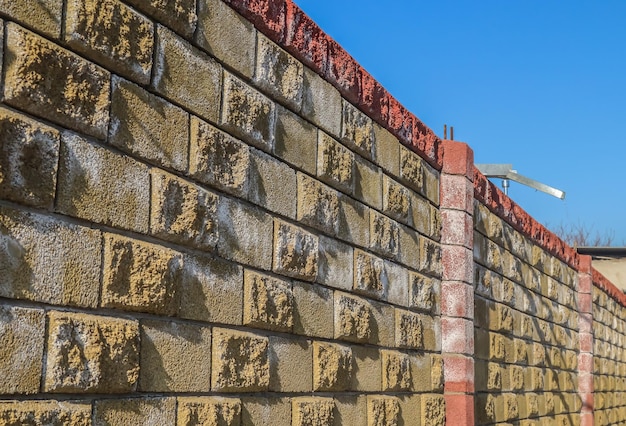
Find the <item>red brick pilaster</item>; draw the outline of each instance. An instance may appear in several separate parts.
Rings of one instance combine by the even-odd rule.
[[[474,273],[473,250],[473,202],[474,198],[473,175],[473,152],[466,144],[452,141],[443,141],[443,166],[440,183],[442,230],[441,242],[442,246],[442,283],[441,294],[442,354],[444,362],[444,394],[446,402],[446,425],[463,426],[474,426],[474,296],[473,277]]]
[[[581,416],[581,426],[592,426],[594,423],[593,410],[594,406],[593,385],[593,341],[592,290],[593,284],[592,273],[591,256],[581,255],[579,263],[578,282],[577,297],[579,313],[579,333],[580,351],[578,361],[578,389],[579,395],[582,401]]]

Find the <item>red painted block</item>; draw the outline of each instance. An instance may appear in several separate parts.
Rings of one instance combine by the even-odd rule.
[[[462,318],[455,318],[443,317],[441,320],[442,350],[443,353],[472,355],[474,354],[474,336],[473,321]]]
[[[580,333],[579,335],[579,339],[580,351],[582,352],[593,353],[593,335],[589,333]]]
[[[593,412],[581,412],[580,419],[580,426],[594,426],[594,419]]]
[[[474,167],[474,154],[472,149],[465,143],[448,140],[443,140],[443,167],[442,171],[445,173],[457,175],[462,175],[467,177],[472,181],[474,177],[473,169]]]
[[[582,379],[583,374],[586,373],[590,375],[593,371],[593,354],[586,352],[588,353],[579,353],[578,358],[578,370]],[[592,389],[588,390],[591,391]],[[590,382],[593,383],[593,381]]]
[[[461,246],[444,245],[442,248],[442,277],[444,281],[459,281],[467,283],[473,283],[474,269],[473,253],[471,249]]]
[[[441,210],[441,224],[442,228],[441,241],[442,244],[458,245],[471,249],[473,248],[473,220],[471,215],[464,211],[458,210],[444,209]]]
[[[328,46],[330,42],[334,43],[321,29],[317,24],[296,5],[291,1],[287,1],[286,6],[285,33],[283,47],[320,75],[322,75],[326,72],[328,60]]]
[[[592,268],[592,257],[589,255],[580,255],[579,258],[579,272],[589,274],[591,274]]]
[[[591,313],[593,304],[592,299],[592,295],[588,293],[577,293],[577,298],[578,308],[579,312],[584,313]]]
[[[592,278],[590,273],[582,272],[580,272],[578,276],[579,277],[578,290],[579,293],[583,293],[590,294],[592,290],[593,284]]]
[[[388,94],[382,85],[377,81],[363,68],[359,66],[360,80],[361,86],[359,104],[370,117],[375,121],[384,125],[386,125],[388,118],[388,105],[389,99]]]
[[[463,318],[474,319],[474,290],[472,285],[460,282],[452,282],[444,281],[441,285],[441,312],[442,316]]]
[[[326,69],[326,79],[338,89],[343,94],[346,99],[354,104],[358,105],[360,100],[360,90],[361,86],[360,79],[361,76],[359,64],[335,41],[329,38],[328,47],[328,66]]]
[[[440,207],[443,209],[455,209],[465,211],[471,214],[473,211],[474,189],[472,183],[465,177],[461,175],[452,175],[443,173],[440,177]]]
[[[254,24],[254,26],[275,42],[280,43],[283,41],[285,30],[286,0],[223,0]],[[288,3],[292,5],[294,4],[289,0]]]
[[[474,362],[473,358],[464,356],[444,356],[444,392],[453,392],[474,393]]]
[[[579,328],[579,333],[582,334],[591,334],[592,332],[593,320],[592,314],[589,312],[585,313],[580,313],[579,316],[579,322],[578,320]]]
[[[446,406],[446,426],[474,426],[474,400],[472,395],[456,394],[446,394],[444,395]]]

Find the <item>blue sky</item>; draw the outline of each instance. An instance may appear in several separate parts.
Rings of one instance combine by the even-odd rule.
[[[386,3],[370,0],[294,0],[327,33],[338,42],[394,96],[439,135],[443,137],[443,124],[454,125],[455,139],[466,142],[474,149],[476,163],[511,163],[519,173],[566,191],[566,199],[562,201],[512,182],[509,195],[536,219],[552,228],[562,224],[583,224],[595,233],[613,234],[616,245],[626,245],[626,67],[626,1],[617,0],[589,1],[507,1],[483,0],[479,2],[394,0]]]

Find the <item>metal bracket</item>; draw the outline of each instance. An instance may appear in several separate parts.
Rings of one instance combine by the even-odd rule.
[[[508,195],[509,179],[514,181],[561,199],[565,199],[565,192],[527,177],[520,174],[515,170],[512,169],[512,164],[476,164],[476,166],[487,178],[499,178],[503,180],[502,185],[503,185],[504,193]]]

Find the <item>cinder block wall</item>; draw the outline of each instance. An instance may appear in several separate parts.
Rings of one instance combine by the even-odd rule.
[[[290,0],[0,0],[1,35],[0,179],[0,424],[14,425],[378,425],[606,425],[624,422],[625,297],[591,266],[590,258],[578,255],[516,205],[473,167],[473,151],[463,143],[439,140]]]

